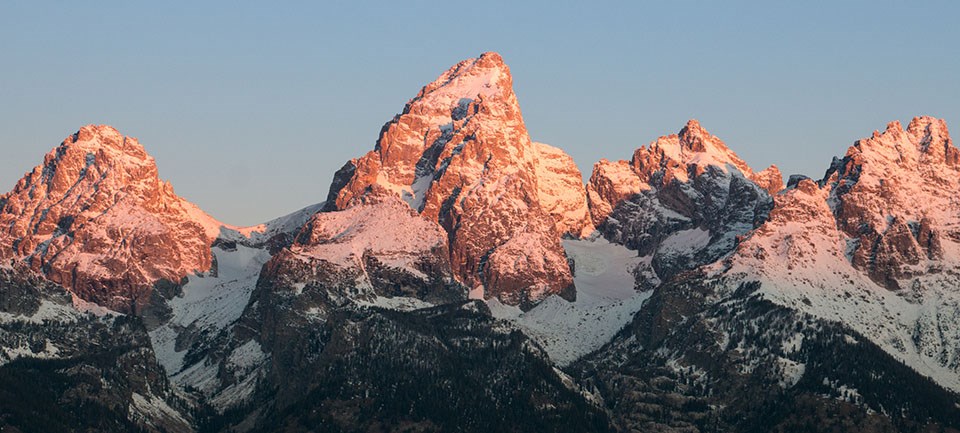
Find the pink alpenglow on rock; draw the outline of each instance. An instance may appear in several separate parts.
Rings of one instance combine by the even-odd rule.
[[[697,120],[690,120],[679,133],[660,137],[649,145],[638,148],[630,161],[612,161],[602,160],[596,164],[587,186],[587,192],[592,220],[597,225],[601,224],[617,204],[634,194],[654,188],[663,187],[675,179],[684,182],[700,175],[711,165],[725,170],[729,167],[738,171],[771,194],[783,189],[782,175],[775,165],[756,173],[721,140],[704,129]]]
[[[532,141],[525,127],[508,68],[497,53],[485,53],[478,58],[461,61],[425,87],[404,108],[402,112],[384,126],[373,151],[347,163],[334,180],[327,203],[340,210],[382,195],[397,195],[426,218],[438,222],[448,235],[450,259],[457,279],[470,288],[472,293],[526,308],[554,293],[570,300],[575,296],[572,274],[560,243],[562,235],[580,236],[593,230],[587,209],[581,174],[570,157],[558,149]]]
[[[960,349],[960,328],[956,327],[960,297],[960,201],[960,167],[957,162],[960,152],[953,144],[943,120],[917,116],[905,130],[899,122],[891,122],[884,131],[854,142],[843,158],[835,158],[824,178],[818,182],[802,177],[793,178],[787,188],[777,196],[768,220],[744,239],[733,254],[719,262],[707,266],[708,272],[732,289],[745,281],[761,282],[760,293],[766,299],[824,319],[845,323],[908,365],[952,390],[960,389],[960,367],[955,361]]]
[[[121,312],[138,313],[149,301],[154,285],[163,280],[176,284],[189,274],[210,270],[212,260],[210,246],[221,224],[195,206],[175,194],[171,185],[159,178],[154,160],[134,138],[124,136],[112,127],[89,125],[82,128],[45,156],[43,163],[26,174],[10,192],[0,196],[0,258],[24,260],[35,270],[69,289],[78,297]]]
[[[603,159],[595,165],[587,187],[587,194],[591,218],[605,238],[637,251],[641,257],[648,257],[635,272],[648,277],[637,279],[640,289],[651,289],[680,272],[711,262],[730,252],[743,236],[763,222],[774,202],[770,196],[783,188],[782,177],[775,165],[757,174],[718,138],[708,132],[695,120],[690,120],[678,133],[660,137],[648,145],[638,148],[630,161],[611,162]]]
[[[944,121],[930,117],[915,117],[905,130],[898,121],[890,122],[884,132],[860,140],[850,147],[843,158],[835,161],[828,173],[827,181],[834,186],[831,203],[841,230],[857,242],[852,252],[852,264],[867,273],[873,280],[890,289],[897,290],[914,276],[928,272],[928,261],[944,259],[944,248],[952,249],[954,241],[960,240],[960,214],[957,210],[960,187],[960,152],[953,144]]]

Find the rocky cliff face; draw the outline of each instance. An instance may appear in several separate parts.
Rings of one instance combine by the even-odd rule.
[[[774,166],[756,174],[719,139],[703,129],[697,121],[691,120],[678,134],[661,137],[649,145],[636,150],[631,161],[610,162],[605,160],[598,162],[587,186],[587,195],[593,220],[607,239],[637,250],[641,256],[650,256],[650,269],[639,269],[641,287],[652,287],[681,271],[714,261],[734,248],[738,238],[763,223],[772,206],[771,191],[779,191],[782,186],[779,170]]]
[[[71,294],[59,285],[41,279],[20,264],[0,267],[0,431],[110,431],[189,432],[193,430],[188,403],[179,397],[157,362],[142,321],[136,317],[105,314],[100,316],[89,313],[105,309],[81,302],[79,308],[74,305]]]
[[[583,198],[580,173],[570,158],[558,149],[531,141],[524,124],[508,68],[497,53],[486,53],[478,58],[461,62],[422,89],[395,118],[384,126],[374,150],[362,157],[349,162],[336,176],[327,201],[334,207],[343,210],[367,197],[389,195],[398,196],[428,219],[438,222],[447,233],[451,261],[457,279],[485,298],[497,298],[506,303],[527,307],[551,294],[558,294],[568,299],[575,297],[572,276],[560,243],[562,234],[578,235],[592,230]]]
[[[838,225],[851,240],[852,263],[856,268],[864,271],[876,282],[892,290],[899,290],[914,277],[929,272],[931,266],[940,267],[945,257],[945,243],[952,244],[960,239],[960,219],[957,214],[957,192],[960,188],[960,152],[953,145],[944,120],[917,116],[905,130],[898,122],[891,122],[884,132],[856,142],[842,159],[834,161],[824,181],[832,186],[831,199]],[[955,257],[946,257],[952,264]]]
[[[960,387],[956,323],[960,320],[955,236],[946,235],[956,228],[956,153],[942,120],[916,117],[906,129],[894,121],[884,131],[854,144],[843,159],[836,159],[821,182],[794,175],[786,189],[773,197],[773,205],[762,225],[746,232],[728,255],[691,271],[679,273],[659,286],[629,326],[600,351],[578,364],[583,378],[599,387],[622,430],[828,431],[832,425],[848,425],[860,431],[921,431],[947,429],[960,423],[956,392]]]
[[[905,131],[897,121],[889,124],[886,131],[855,143],[843,158],[835,160],[820,183],[800,177],[793,178],[787,190],[776,197],[776,204],[768,222],[749,236],[726,261],[711,266],[711,274],[732,281],[760,281],[760,293],[774,302],[825,319],[836,321],[855,329],[896,358],[948,388],[960,391],[960,333],[955,325],[960,319],[960,276],[960,236],[956,236],[960,214],[956,212],[958,183],[956,153],[942,120],[925,117],[915,118]]]
[[[178,283],[189,273],[208,270],[211,265],[210,245],[220,224],[191,204],[178,197],[169,183],[159,180],[155,163],[135,138],[123,136],[110,126],[84,126],[45,156],[44,162],[25,175],[12,191],[0,197],[0,258],[24,259],[35,270],[43,273],[52,281],[62,284],[83,299],[123,312],[140,312],[149,301],[153,286],[162,281]]]

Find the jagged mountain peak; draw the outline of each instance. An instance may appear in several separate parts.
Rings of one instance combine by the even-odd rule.
[[[661,136],[652,142],[636,149],[630,161],[613,161],[602,160],[596,164],[587,186],[588,201],[594,225],[601,225],[617,205],[632,196],[641,192],[660,189],[674,182],[687,183],[707,172],[712,167],[723,172],[736,171],[771,194],[783,189],[782,175],[775,165],[756,173],[720,139],[708,131],[695,119],[691,119],[677,134]]]
[[[486,98],[501,95],[511,95],[513,92],[511,71],[497,52],[486,52],[475,58],[464,60],[453,66],[428,85],[424,86],[414,101],[426,99],[431,99],[436,102],[443,101],[448,102],[462,98]]]
[[[701,125],[699,121],[695,119],[690,119],[680,131],[677,135],[680,139],[681,146],[694,152],[707,152],[708,150],[705,141],[712,141],[717,139],[705,129]]]
[[[427,203],[426,189],[431,188],[431,180],[460,160],[482,160],[489,164],[483,168],[505,171],[532,169],[536,151],[525,127],[518,103],[512,89],[512,78],[507,67],[497,53],[485,53],[479,57],[459,62],[426,86],[406,104],[402,112],[384,126],[373,150],[366,155],[348,162],[332,185],[328,200],[334,207],[343,208],[362,195],[398,194],[414,208],[432,214],[436,214],[441,203]]]
[[[784,188],[783,175],[778,166],[772,163],[770,166],[763,170],[756,172],[749,176],[750,179],[763,188],[770,194],[774,194],[780,191]]]
[[[688,178],[688,167],[701,167],[694,170],[699,173],[707,166],[713,165],[725,169],[729,165],[749,176],[753,173],[749,166],[732,151],[726,145],[723,141],[703,128],[697,120],[691,119],[678,133],[660,137],[655,141],[646,146],[640,147],[635,151],[632,162],[633,167],[641,176],[648,177],[658,171],[664,171],[668,178],[674,176],[684,181]]]
[[[171,185],[159,178],[155,162],[135,138],[124,136],[109,125],[88,125],[71,135],[45,156],[43,163],[26,174],[11,191],[0,197],[0,258],[23,260],[53,281],[62,284],[83,299],[123,312],[138,312],[148,301],[152,286],[159,280],[178,282],[189,273],[208,270],[211,265],[210,245],[222,225],[194,205],[176,195]]]
[[[96,173],[96,190],[91,193],[112,194],[123,191],[134,192],[151,189],[156,189],[163,193],[157,199],[164,199],[172,195],[172,188],[167,184],[159,180],[154,159],[148,154],[135,138],[124,136],[113,127],[104,125],[87,125],[65,139],[62,144],[46,154],[43,163],[26,175],[17,185],[17,189],[30,185],[35,195],[37,186],[44,185],[44,196],[65,194],[72,188],[77,187],[86,176]]]
[[[905,129],[896,121],[851,146],[843,158],[835,158],[824,178],[818,182],[801,176],[792,177],[788,189],[775,197],[776,203],[767,222],[748,235],[728,259],[710,266],[733,287],[744,281],[759,281],[765,299],[826,319],[841,322],[864,334],[896,358],[952,390],[960,389],[956,325],[960,259],[960,215],[956,211],[960,177],[949,155],[956,152],[942,120],[919,116]]]
[[[945,120],[929,116],[918,116],[913,118],[906,129],[910,134],[920,138],[922,143],[935,142],[946,144],[952,144],[947,125]]]
[[[943,120],[930,117],[915,117],[905,129],[899,121],[889,122],[883,132],[876,131],[869,137],[856,141],[847,151],[843,158],[835,158],[823,179],[816,183],[803,176],[792,176],[787,192],[779,197],[770,221],[756,232],[761,235],[770,232],[777,222],[797,224],[806,220],[816,221],[830,240],[818,243],[812,248],[829,249],[838,248],[846,258],[844,262],[871,278],[875,284],[896,291],[912,286],[929,273],[940,273],[944,266],[960,265],[960,245],[953,245],[960,236],[960,216],[956,212],[956,192],[960,187],[957,166],[951,162],[950,155],[956,152]],[[800,203],[807,203],[809,209],[815,207],[808,202],[811,196],[818,197],[817,211],[788,213]]]
[[[89,124],[83,126],[75,133],[64,142],[70,145],[92,150],[106,148],[129,153],[133,156],[138,156],[142,159],[149,159],[143,147],[135,137],[129,137],[125,136],[112,126],[101,124]]]
[[[960,236],[960,217],[956,213],[956,192],[960,187],[958,179],[958,149],[953,146],[944,121],[928,117],[917,117],[905,129],[896,121],[889,123],[885,131],[857,141],[848,150],[843,159],[835,159],[821,183],[832,186],[830,201],[839,228],[856,242],[849,252],[853,266],[869,275],[877,284],[892,290],[899,290],[927,273],[931,267],[939,269],[946,263],[960,263],[960,254],[950,240]]]
[[[588,200],[593,221],[605,238],[637,251],[640,256],[646,258],[637,269],[638,285],[643,288],[653,288],[682,272],[716,260],[731,251],[743,236],[764,222],[773,204],[771,195],[782,189],[782,175],[775,165],[756,174],[718,138],[707,131],[695,120],[690,120],[678,134],[662,136],[653,142],[636,150],[631,161],[612,162],[603,160],[596,164],[587,187]]]
[[[912,119],[905,130],[899,121],[889,122],[883,132],[875,131],[870,137],[859,140],[848,150],[846,156],[856,159],[859,155],[865,158],[877,161],[895,161],[900,165],[906,164],[906,168],[911,170],[915,169],[917,164],[934,165],[945,164],[955,168],[960,162],[960,151],[953,145],[945,120],[927,116],[919,116]]]

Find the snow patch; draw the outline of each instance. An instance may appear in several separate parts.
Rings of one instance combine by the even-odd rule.
[[[805,372],[805,364],[794,361],[780,356],[777,360],[782,372],[782,377],[779,384],[783,389],[790,388],[797,384]]]
[[[30,347],[22,344],[16,347],[0,347],[0,351],[2,351],[2,356],[0,356],[0,366],[6,363],[22,357],[26,358],[49,359],[57,359],[60,351],[48,338],[45,343],[44,349],[38,352],[33,352]]]
[[[686,255],[696,252],[706,247],[709,243],[711,236],[710,231],[699,228],[677,231],[662,241],[659,248],[661,252],[666,254],[675,253]]]
[[[633,271],[642,260],[636,253],[620,245],[611,243],[601,237],[585,240],[564,240],[563,245],[568,256],[574,260],[577,300],[571,303],[556,296],[549,297],[529,311],[523,312],[517,307],[507,306],[494,299],[487,302],[494,316],[514,323],[541,345],[553,361],[559,365],[564,366],[597,349],[607,342],[625,325],[630,321],[652,292],[638,293],[635,289]]]
[[[0,323],[9,323],[18,322],[36,324],[41,324],[45,322],[49,322],[72,323],[77,321],[85,314],[69,305],[63,305],[44,299],[35,313],[29,316],[4,312],[0,312]]]
[[[175,347],[176,338],[183,330],[191,328],[195,331],[207,331],[214,335],[239,318],[247,304],[258,279],[262,267],[270,257],[269,252],[264,249],[253,248],[238,244],[235,250],[229,251],[218,248],[212,250],[217,262],[217,276],[207,275],[190,275],[188,282],[183,288],[182,296],[170,300],[168,304],[172,310],[172,317],[170,321],[149,333],[158,360],[169,374],[174,374],[183,368],[183,360],[186,350],[177,351]]]
[[[408,297],[390,297],[378,296],[370,300],[358,300],[356,303],[361,306],[382,308],[401,311],[410,311],[432,307],[435,305],[416,298]]]
[[[191,424],[177,411],[168,405],[164,400],[153,395],[145,396],[136,392],[132,394],[131,403],[128,410],[133,419],[138,419],[149,424],[154,420],[174,420],[186,426]]]
[[[260,345],[256,340],[251,340],[233,350],[227,359],[226,367],[232,369],[234,368],[244,370],[259,366],[263,363],[267,356],[262,350]]]

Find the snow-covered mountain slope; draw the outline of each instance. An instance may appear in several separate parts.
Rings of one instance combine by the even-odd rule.
[[[123,312],[140,312],[150,300],[151,288],[156,281],[164,280],[176,283],[193,272],[209,270],[212,258],[209,247],[222,225],[192,204],[176,196],[170,184],[159,179],[154,161],[134,138],[123,136],[110,126],[84,126],[45,156],[44,162],[25,175],[12,191],[0,197],[0,257],[24,259],[36,270],[41,271],[52,281],[62,284],[83,299]]]
[[[222,226],[220,235],[211,248],[214,257],[211,271],[189,275],[185,284],[166,295],[164,312],[156,327],[150,331],[150,338],[160,363],[178,386],[196,386],[195,378],[184,371],[194,371],[208,361],[204,355],[210,352],[217,339],[224,333],[230,333],[249,302],[264,266],[274,254],[292,244],[298,232],[325,204],[319,203],[256,226],[243,228]]]
[[[746,239],[730,257],[707,268],[711,277],[725,281],[726,287],[736,287],[743,282],[760,281],[760,291],[768,300],[825,319],[840,322],[859,332],[899,360],[951,390],[960,390],[960,252],[958,189],[957,149],[953,146],[942,120],[916,117],[905,131],[897,122],[889,124],[886,131],[855,143],[842,160],[836,160],[821,183],[796,177],[788,190],[776,197],[776,204],[769,220]]]
[[[530,141],[512,85],[510,71],[497,53],[489,53],[458,63],[420,91],[393,120],[384,125],[374,150],[347,163],[336,175],[327,201],[339,210],[380,195],[398,196],[429,219],[437,222],[448,232],[450,257],[457,279],[485,298],[527,308],[550,295],[558,294],[569,300],[575,299],[573,280],[559,240],[564,232],[578,236],[591,231],[580,173],[571,158],[558,149]]]
[[[288,214],[258,225],[246,227],[241,227],[226,225],[220,227],[219,239],[226,241],[234,241],[248,246],[266,248],[274,252],[283,247],[290,245],[293,241],[293,237],[312,216],[326,208],[326,202],[321,202],[303,208]]]
[[[445,235],[438,225],[421,217],[396,198],[388,197],[376,204],[360,205],[341,211],[320,213],[313,216],[301,230],[291,251],[297,257],[309,260],[318,259],[343,267],[362,267],[364,255],[375,255],[382,264],[417,274],[422,274],[416,267],[420,259],[419,254],[427,254],[433,251],[444,252]]]
[[[318,326],[326,322],[334,310],[342,308],[387,307],[399,310],[424,308],[439,304],[466,300],[467,292],[453,278],[446,248],[446,233],[434,222],[424,218],[397,197],[385,196],[377,201],[354,205],[344,210],[315,213],[291,237],[293,243],[270,255],[269,251],[231,242],[218,242],[214,249],[217,259],[217,275],[192,278],[183,288],[184,294],[169,301],[174,313],[169,323],[151,333],[162,362],[177,384],[186,389],[193,389],[219,413],[246,404],[272,367],[274,353],[289,353],[289,334],[303,327]]]
[[[170,309],[169,320],[150,332],[151,341],[161,364],[170,375],[177,373],[184,367],[184,358],[188,351],[214,337],[238,319],[246,306],[258,280],[262,267],[271,257],[267,249],[251,247],[231,242],[220,242],[213,249],[215,268],[211,273],[191,275],[181,289],[181,293],[166,302]]]
[[[525,312],[516,307],[507,306],[494,299],[487,302],[494,316],[512,322],[543,347],[552,360],[562,367],[599,348],[608,341],[625,325],[630,322],[643,303],[651,295],[649,291],[641,292],[636,289],[634,270],[650,257],[639,258],[635,252],[617,244],[613,244],[598,236],[585,239],[563,241],[567,255],[573,260],[578,294],[576,301],[569,302],[556,297],[548,298],[530,310]]]
[[[475,417],[473,409],[462,409],[463,402],[482,405],[498,405],[505,389],[526,390],[518,393],[537,397],[511,397],[511,404],[525,405],[545,399],[562,405],[577,404],[556,414],[547,407],[524,413],[539,420],[541,410],[561,419],[575,413],[579,423],[596,415],[570,378],[555,371],[545,353],[509,324],[494,319],[483,303],[465,303],[468,290],[453,279],[444,230],[392,195],[360,202],[343,210],[317,213],[302,227],[293,244],[276,253],[264,267],[254,292],[232,331],[221,333],[205,352],[186,356],[195,359],[172,379],[201,400],[206,401],[224,424],[269,425],[277,418],[302,417],[305,412],[297,409],[320,393],[326,401],[345,393],[353,404],[384,401],[372,410],[389,411],[398,397],[392,393],[402,392],[415,408],[404,408],[402,416],[433,420],[453,406],[462,417]],[[367,422],[365,413],[342,415],[339,422]],[[489,391],[461,393],[461,385]],[[479,417],[476,422],[488,426],[493,418]],[[531,395],[531,380],[541,385]],[[393,384],[394,376],[407,379]],[[426,413],[416,408],[425,403]]]
[[[464,299],[465,293],[454,280],[448,258],[445,233],[435,222],[427,220],[396,197],[387,196],[374,203],[359,204],[343,210],[319,213],[313,216],[300,230],[293,245],[277,254],[267,265],[268,277],[275,288],[293,291],[293,295],[299,294],[318,277],[323,280],[336,281],[343,293],[326,286],[327,296],[344,298],[344,302],[369,301],[379,296],[391,297],[408,296],[424,300],[447,299]]]
[[[946,431],[960,422],[960,397],[906,366],[846,324],[821,318],[769,301],[760,290],[763,283],[752,281],[730,287],[728,281],[706,278],[698,271],[687,271],[657,288],[631,323],[608,344],[570,367],[571,374],[585,381],[584,386],[597,389],[609,408],[618,431],[835,431],[876,431],[903,432]]]
[[[719,139],[703,129],[697,121],[691,120],[678,134],[660,137],[649,145],[636,150],[631,161],[611,162],[604,160],[596,164],[587,187],[587,194],[591,214],[598,228],[608,240],[627,246],[650,258],[638,281],[644,287],[651,288],[681,271],[715,261],[734,248],[738,237],[747,233],[763,222],[772,205],[769,191],[779,190],[782,184],[778,170],[773,166],[756,174]]]

